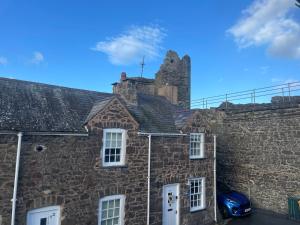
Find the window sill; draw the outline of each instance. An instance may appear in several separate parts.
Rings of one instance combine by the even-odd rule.
[[[105,169],[120,168],[128,168],[128,166],[126,165],[102,165],[101,169],[102,168]]]
[[[202,157],[196,158],[197,157],[193,158],[188,158],[191,160],[204,160],[209,158],[207,157]]]
[[[190,208],[190,213],[196,213],[197,212],[206,210],[206,207],[201,207],[203,208],[191,209]]]

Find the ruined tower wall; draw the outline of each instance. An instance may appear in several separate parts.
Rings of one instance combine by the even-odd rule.
[[[186,55],[181,60],[176,52],[170,50],[167,53],[164,62],[161,66],[159,71],[156,73],[156,77],[155,81],[157,89],[167,86],[172,86],[177,87],[178,91],[177,92],[177,104],[185,108],[190,108],[190,104],[191,82],[191,62],[190,57]]]

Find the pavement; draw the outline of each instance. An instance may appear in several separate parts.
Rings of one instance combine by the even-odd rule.
[[[256,210],[250,215],[245,217],[239,218],[231,218],[224,221],[223,225],[300,225],[300,221],[296,221],[287,219],[287,217],[280,215],[263,211]]]

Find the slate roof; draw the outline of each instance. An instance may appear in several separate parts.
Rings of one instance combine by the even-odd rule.
[[[111,101],[112,98],[118,96],[111,94],[70,88],[44,84],[4,78],[0,78],[0,131],[63,132],[86,132],[83,127],[84,123],[90,119]],[[138,105],[131,104],[118,97],[121,102],[128,110],[140,125],[140,131],[144,132],[161,133],[179,133],[176,127],[180,113],[175,113],[179,108],[173,105],[163,97],[138,94],[137,99]]]
[[[162,97],[157,96],[153,96],[142,94],[138,94],[137,99],[138,105],[126,105],[131,114],[136,118],[140,125],[140,131],[144,132],[159,133],[176,133],[180,132],[176,129],[175,122],[173,115],[178,108]]]
[[[11,131],[29,131],[52,132],[85,132],[85,131],[82,125],[95,102],[105,99],[113,94],[62,87],[38,83],[17,80],[4,78],[0,78],[0,130]]]
[[[174,117],[175,123],[176,128],[179,129],[183,127],[187,122],[189,118],[193,115],[193,113],[197,111],[196,109],[194,110],[189,110],[183,109],[185,110],[179,110],[174,113]]]

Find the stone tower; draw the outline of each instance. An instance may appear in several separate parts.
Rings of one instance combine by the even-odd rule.
[[[155,79],[152,79],[140,77],[128,77],[124,71],[121,75],[120,82],[113,83],[113,93],[118,94],[122,96],[128,101],[134,104],[138,103],[137,102],[137,95],[142,94],[162,96],[169,100],[172,104],[180,106],[185,109],[190,109],[191,75],[191,63],[190,57],[186,55],[181,60],[176,52],[169,50],[166,55],[164,62],[160,67],[160,70],[156,74]]]
[[[190,107],[191,80],[191,61],[190,57],[186,54],[181,60],[178,55],[175,51],[169,50],[166,55],[164,62],[160,67],[160,70],[156,73],[156,77],[155,81],[158,91],[158,95],[165,95],[167,94],[162,92],[173,92],[173,99],[177,99],[176,103],[184,108],[189,109]],[[177,96],[174,96],[174,92],[177,92]]]

